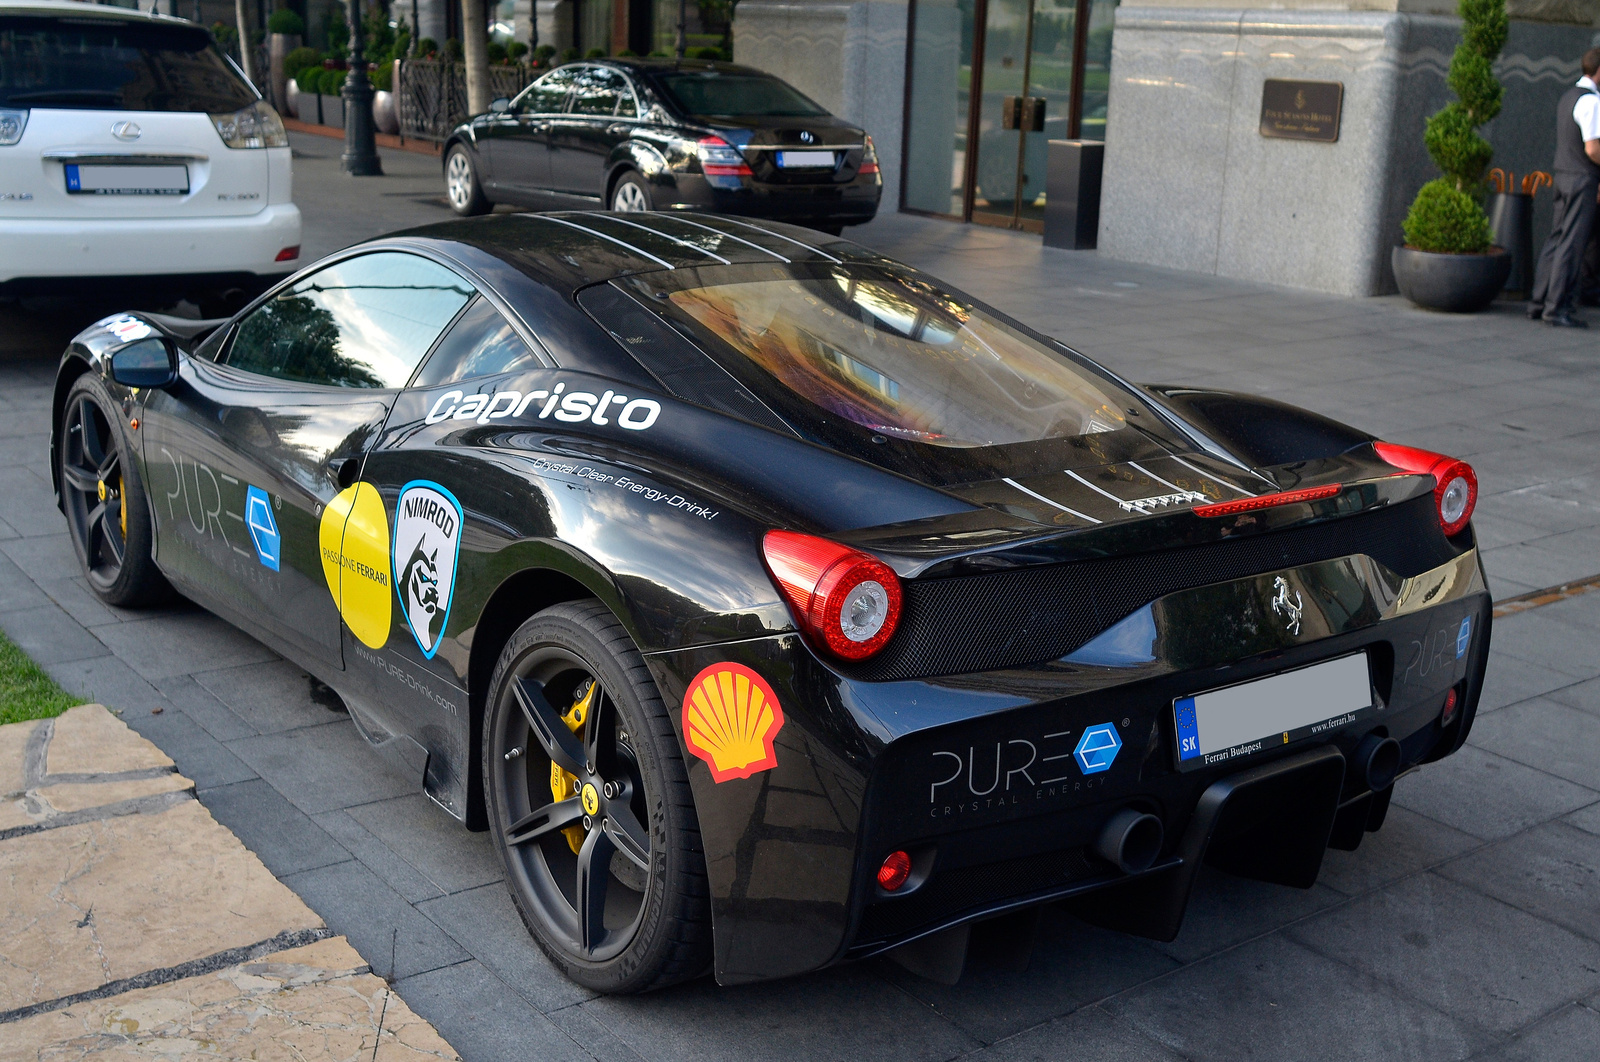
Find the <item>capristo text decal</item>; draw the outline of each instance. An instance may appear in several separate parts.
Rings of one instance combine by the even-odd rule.
[[[393,570],[396,576],[396,589],[407,624],[426,658],[433,658],[445,628],[453,596],[462,524],[462,509],[454,495],[441,485],[430,481],[412,481],[402,488],[396,510],[393,540]]]
[[[378,491],[370,483],[360,482],[336,495],[324,510],[319,527],[319,542],[325,578],[338,610],[354,635],[364,644],[375,649],[387,643],[392,615],[390,592],[390,539],[386,514]]]

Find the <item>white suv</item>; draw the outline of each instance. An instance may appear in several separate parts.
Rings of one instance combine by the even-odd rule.
[[[67,0],[0,0],[0,296],[82,288],[85,278],[140,277],[178,293],[258,289],[295,268],[301,236],[301,214],[291,201],[291,154],[281,119],[217,47],[207,30],[184,20]]]

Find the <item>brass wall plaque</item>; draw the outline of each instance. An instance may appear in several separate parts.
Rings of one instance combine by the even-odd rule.
[[[1260,134],[1265,137],[1318,141],[1332,143],[1338,140],[1342,106],[1343,84],[1339,82],[1269,79],[1264,82],[1260,123]]]

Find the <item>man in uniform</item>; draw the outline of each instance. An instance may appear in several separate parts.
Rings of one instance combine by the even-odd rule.
[[[1583,76],[1562,97],[1557,106],[1553,193],[1553,226],[1540,254],[1528,316],[1556,327],[1587,327],[1587,323],[1572,314],[1583,258],[1594,221],[1600,185],[1600,91],[1594,77],[1600,70],[1600,46],[1585,53],[1581,62]]]

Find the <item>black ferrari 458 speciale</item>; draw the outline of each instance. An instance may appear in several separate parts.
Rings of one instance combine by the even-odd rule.
[[[1175,936],[1199,865],[1308,888],[1328,847],[1351,849],[1383,823],[1396,777],[1458,749],[1472,723],[1487,660],[1491,606],[1470,526],[1477,478],[1465,462],[1382,441],[1314,414],[1240,393],[1133,383],[917,270],[853,244],[797,228],[710,215],[508,214],[441,224],[353,246],[294,275],[228,321],[187,321],[135,312],[104,319],[75,338],[61,361],[54,397],[53,476],[88,581],[108,603],[155,603],[173,587],[272,647],[339,692],[361,732],[467,828],[491,830],[527,928],[566,975],[601,992],[645,991],[711,970],[724,985],[780,977],[884,952],[936,979],[958,976],[973,934],[1027,936],[1038,905],[1061,902],[1086,921],[1162,940]]]

